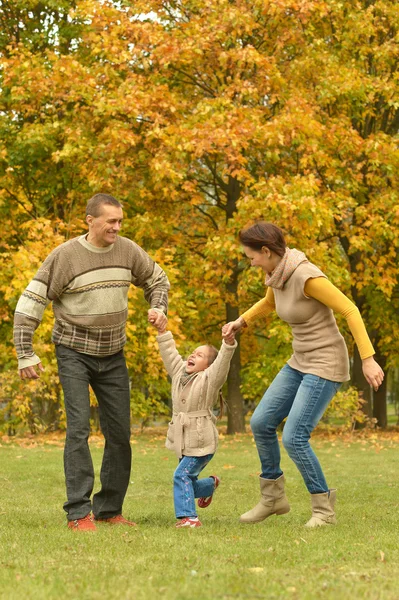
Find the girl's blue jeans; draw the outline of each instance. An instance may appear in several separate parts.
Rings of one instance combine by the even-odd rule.
[[[215,486],[215,480],[209,477],[198,480],[198,476],[212,458],[214,454],[210,454],[200,457],[183,456],[180,460],[179,464],[174,473],[173,481],[174,485],[174,502],[176,518],[193,517],[197,516],[195,504],[195,498],[212,496]]]
[[[282,442],[287,452],[298,468],[304,480],[308,490],[311,494],[327,492],[329,489],[319,462],[309,443],[310,436],[339,387],[341,383],[331,381],[315,375],[302,373],[286,364],[280,371],[267,390],[253,414],[250,423],[255,440],[261,463],[262,472],[261,477],[267,479],[276,479],[282,475],[282,471],[280,467],[280,450],[276,430],[279,424],[287,417],[283,432]]]

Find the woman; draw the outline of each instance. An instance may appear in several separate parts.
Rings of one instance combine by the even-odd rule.
[[[311,495],[312,517],[305,525],[312,527],[335,523],[334,503],[336,490],[329,489],[319,462],[309,443],[310,436],[342,382],[349,380],[349,360],[346,345],[334,318],[333,311],[344,314],[361,355],[363,372],[367,381],[376,391],[384,378],[383,371],[373,357],[374,350],[357,307],[329,281],[319,268],[308,261],[304,253],[287,247],[282,231],[275,224],[260,222],[240,232],[240,241],[252,267],[261,267],[266,275],[267,292],[265,298],[258,302],[236,320],[223,326],[223,335],[239,331],[259,317],[265,317],[275,310],[279,316],[291,326],[293,337],[293,354],[271,384],[254,412],[250,423],[260,458],[262,471],[260,477],[261,498],[257,506],[240,517],[240,522],[253,523],[262,521],[271,515],[288,513],[290,509],[284,490],[284,476],[280,466],[280,453],[276,428],[287,417],[282,440],[284,446],[299,470]]]

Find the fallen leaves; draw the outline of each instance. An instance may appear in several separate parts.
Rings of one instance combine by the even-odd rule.
[[[337,445],[344,444],[347,448],[354,444],[362,445],[361,451],[371,450],[378,453],[399,445],[399,429],[391,429],[387,431],[378,431],[378,434],[365,431],[355,431],[350,434],[340,432],[328,433],[317,431],[312,435],[312,440],[319,442],[330,442],[330,447],[325,452],[337,451]],[[33,448],[44,445],[63,447],[65,442],[65,431],[33,434],[29,433],[24,435],[10,436],[0,432],[0,445],[6,445],[11,444],[26,448]],[[136,445],[142,441],[152,443],[164,442],[168,426],[146,427],[142,433],[133,429],[132,434],[131,444]],[[251,438],[251,445],[255,446],[252,433],[248,432],[231,436],[226,435],[224,427],[219,430],[219,438],[224,444],[239,445],[247,438]],[[90,435],[90,444],[101,446],[105,445],[101,432]]]

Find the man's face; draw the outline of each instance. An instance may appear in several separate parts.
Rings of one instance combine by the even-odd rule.
[[[87,240],[96,247],[107,247],[115,242],[119,231],[121,228],[123,217],[123,213],[122,208],[107,204],[102,204],[100,215],[96,217],[89,215],[85,218],[89,226],[89,234]]]
[[[202,371],[206,369],[209,365],[209,351],[207,346],[200,346],[194,350],[187,360],[186,373],[190,374]]]

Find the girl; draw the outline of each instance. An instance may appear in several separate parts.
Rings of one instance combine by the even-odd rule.
[[[201,526],[195,507],[195,498],[199,498],[198,506],[204,508],[211,504],[213,493],[221,481],[214,475],[199,480],[198,476],[214,455],[218,441],[218,433],[215,425],[216,419],[211,409],[218,400],[220,389],[226,381],[232,356],[237,345],[233,334],[225,335],[219,353],[213,346],[205,345],[197,347],[184,362],[176,348],[172,333],[159,326],[157,340],[165,367],[172,380],[172,394],[173,416],[168,429],[166,447],[175,452],[180,462],[174,474],[174,506],[177,519],[176,528],[192,528]]]

